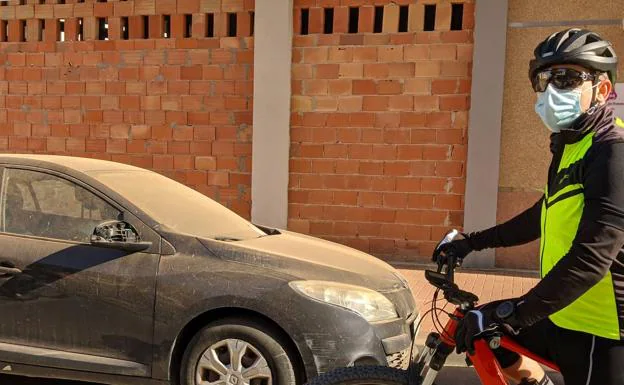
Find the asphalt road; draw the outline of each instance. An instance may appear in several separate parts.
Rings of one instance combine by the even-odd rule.
[[[472,368],[458,367],[447,367],[442,370],[436,382],[437,385],[481,385]],[[30,379],[11,376],[0,376],[0,385],[96,385],[90,383],[50,380]],[[563,381],[556,373],[551,376],[556,385],[563,385]]]

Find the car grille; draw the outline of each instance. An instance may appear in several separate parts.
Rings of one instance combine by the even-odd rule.
[[[396,353],[387,356],[388,367],[389,366],[393,368],[404,369],[404,370],[408,368],[409,361],[410,357],[410,352],[408,348],[406,350]]]

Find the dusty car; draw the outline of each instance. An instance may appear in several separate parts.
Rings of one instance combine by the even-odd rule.
[[[286,231],[254,225],[211,199],[160,174],[127,165],[93,159],[37,155],[0,155],[0,373],[81,380],[114,384],[224,384],[273,385],[299,384],[334,367],[369,364],[404,365],[414,336],[414,325],[419,315],[407,283],[392,267],[369,255],[341,245]]]

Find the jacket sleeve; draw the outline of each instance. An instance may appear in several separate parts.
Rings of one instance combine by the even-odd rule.
[[[577,233],[569,251],[537,285],[525,295],[518,304],[516,316],[521,326],[528,326],[568,306],[605,277],[624,244],[624,143],[604,144],[588,165],[583,179],[585,204]]]
[[[504,223],[482,231],[470,233],[467,238],[474,250],[480,250],[488,248],[507,247],[519,245],[527,243],[539,238],[541,234],[541,210],[544,197],[542,196],[534,205],[518,215]]]

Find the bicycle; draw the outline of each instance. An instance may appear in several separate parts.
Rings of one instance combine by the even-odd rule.
[[[454,336],[460,319],[469,311],[475,308],[479,298],[474,294],[460,289],[454,282],[454,271],[460,265],[455,255],[447,255],[445,261],[438,263],[437,271],[425,270],[425,276],[428,282],[437,288],[434,294],[430,309],[423,315],[420,322],[430,313],[437,332],[431,332],[427,337],[423,350],[419,352],[414,338],[408,370],[404,370],[381,366],[358,366],[338,369],[324,374],[311,381],[308,385],[433,385],[438,373],[444,366],[448,357],[455,348]],[[553,370],[559,371],[557,365],[530,352],[515,342],[499,328],[493,328],[474,341],[474,354],[465,352],[467,365],[473,365],[483,385],[507,385],[503,372],[492,351],[501,347],[532,359]],[[452,314],[437,306],[440,290],[447,302],[457,306]],[[459,233],[453,229],[436,247],[434,253],[438,252],[443,244],[452,240]],[[439,312],[445,312],[450,318],[440,331],[441,323],[438,316]]]

